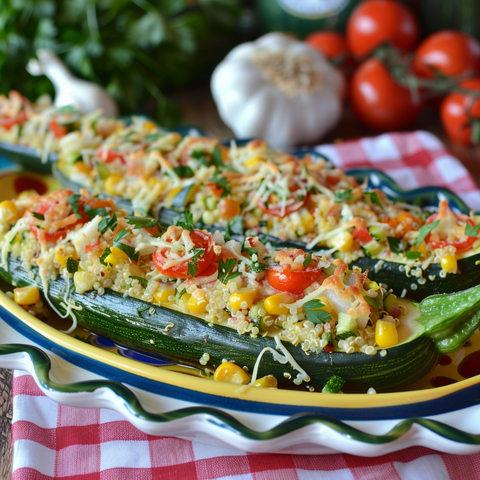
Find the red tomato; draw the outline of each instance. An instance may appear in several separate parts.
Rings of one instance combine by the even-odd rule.
[[[197,258],[197,271],[195,276],[200,276],[212,263],[216,256],[213,249],[215,244],[212,235],[211,235],[199,230],[195,230],[190,233],[190,237],[196,248],[201,248],[205,249],[203,256]],[[188,261],[185,261],[179,264],[166,269],[162,267],[168,260],[166,254],[170,248],[164,246],[163,248],[159,248],[153,253],[152,258],[154,265],[160,273],[171,278],[192,278],[188,273]]]
[[[355,62],[348,48],[345,38],[341,33],[334,31],[319,31],[311,34],[305,38],[305,42],[312,46],[326,57],[330,61],[334,64],[339,67],[347,73],[351,72],[355,66]]]
[[[57,123],[55,120],[52,120],[49,125],[49,129],[53,133],[55,138],[57,139],[61,138],[67,134],[68,132],[66,127]]]
[[[0,118],[0,127],[2,127],[7,130],[10,130],[11,127],[16,124],[20,124],[26,121],[26,114],[22,109],[16,116],[12,117],[4,117]]]
[[[463,238],[452,241],[446,240],[432,241],[430,240],[431,234],[428,234],[425,240],[426,242],[431,244],[434,249],[439,248],[444,248],[448,246],[455,246],[457,253],[463,252],[469,250],[472,245],[475,241],[477,237],[472,237],[466,236]],[[475,225],[472,219],[468,215],[460,214],[456,216],[458,222],[468,223],[473,226]],[[435,213],[426,220],[426,224],[430,224],[436,220],[439,214]]]
[[[125,162],[124,154],[115,150],[108,150],[101,148],[97,150],[97,152],[98,158],[104,163],[110,163],[117,159],[120,159],[122,163],[126,163]]]
[[[480,143],[480,138],[473,138],[472,133],[472,124],[475,122],[480,122],[480,97],[475,98],[465,93],[457,92],[453,92],[446,96],[441,105],[440,112],[440,117],[444,128],[448,136],[452,139],[466,145],[471,145]],[[476,93],[480,92],[480,77],[465,80],[458,85],[462,88]],[[474,130],[475,134],[478,131]]]
[[[419,46],[416,51],[412,67],[415,75],[425,78],[433,78],[435,70],[448,77],[453,77],[463,75],[471,75],[476,73],[480,73],[480,43],[472,37],[459,31],[449,30],[446,30],[434,33],[425,39]]]
[[[365,0],[354,9],[347,23],[346,34],[347,44],[351,53],[358,58],[363,58],[370,54],[377,48],[385,44],[390,44],[402,51],[412,51],[416,46],[419,36],[419,29],[417,21],[409,9],[403,4],[393,0]]]
[[[382,131],[395,130],[406,127],[415,121],[422,109],[421,101],[416,102],[408,89],[396,82],[382,62],[378,59],[372,57],[363,62],[352,77],[350,85],[350,99],[352,107],[358,119],[367,126],[373,129]]]
[[[373,240],[373,238],[366,227],[360,226],[356,226],[353,232],[353,238],[359,240],[359,242],[363,245]]]
[[[281,203],[272,204],[268,204],[268,209],[267,207],[262,199],[257,200],[257,206],[265,213],[278,217],[283,218],[294,212],[298,210],[303,206],[305,202],[305,197],[304,199],[290,204],[286,206],[284,212],[282,213]]]
[[[295,294],[303,292],[323,275],[322,269],[317,267],[309,267],[298,270],[293,270],[288,266],[279,266],[268,269],[267,276],[267,280],[270,285],[278,290]]]

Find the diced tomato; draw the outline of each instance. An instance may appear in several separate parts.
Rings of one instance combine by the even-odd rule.
[[[214,251],[214,247],[215,243],[212,235],[199,230],[195,230],[190,233],[190,237],[196,248],[201,248],[205,249],[204,255],[197,258],[197,266],[196,277],[202,275],[212,263],[216,259],[216,255]],[[167,254],[170,249],[169,247],[160,247],[152,254],[152,259],[155,266],[160,273],[171,278],[192,278],[192,276],[188,274],[188,260],[166,269],[162,267],[169,261]]]
[[[219,186],[216,182],[208,182],[204,185],[211,191],[214,196],[219,197],[221,196],[224,190],[223,188]]]
[[[334,347],[331,345],[327,345],[324,347],[324,351],[327,353],[333,353],[334,351]]]
[[[362,226],[356,226],[353,232],[353,238],[359,240],[359,242],[363,245],[373,240],[373,238],[366,227]]]
[[[463,252],[469,250],[475,241],[476,237],[465,236],[452,241],[447,240],[433,241],[431,239],[431,234],[428,234],[425,240],[426,242],[431,244],[434,249],[440,248],[444,248],[448,246],[454,246],[457,253]],[[468,216],[464,214],[455,215],[458,221],[461,221],[469,224],[473,226],[475,225],[472,219]],[[427,224],[431,224],[433,222],[440,216],[436,213],[429,217],[426,221]]]
[[[20,124],[26,121],[26,115],[25,111],[21,110],[16,116],[12,117],[4,117],[0,118],[0,127],[2,127],[7,130],[10,130],[12,126],[17,125],[15,124]]]
[[[97,152],[98,158],[104,163],[110,163],[116,160],[116,159],[120,159],[122,163],[126,163],[124,153],[111,149],[110,150],[106,150],[102,148],[101,148],[97,150]]]
[[[67,134],[68,132],[67,128],[64,126],[59,124],[54,120],[52,120],[49,124],[49,128],[52,133],[53,133],[55,138],[57,139],[61,138]]]
[[[331,185],[334,186],[338,184],[340,180],[338,177],[334,177],[334,176],[327,175],[326,178],[327,182]]]

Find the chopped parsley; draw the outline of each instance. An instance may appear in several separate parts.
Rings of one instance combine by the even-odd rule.
[[[213,165],[220,167],[224,166],[224,163],[222,157],[222,151],[220,147],[216,146],[213,151],[212,156],[212,161]]]
[[[318,299],[314,299],[307,302],[303,305],[306,313],[307,320],[315,324],[323,324],[332,319],[330,313],[321,309],[326,306]]]
[[[108,214],[107,210],[104,207],[96,208],[95,209],[88,205],[86,205],[84,210],[85,210],[86,215],[91,219],[95,218],[97,215],[103,217],[107,216]]]
[[[72,209],[75,214],[77,218],[82,218],[82,216],[80,212],[79,213],[81,195],[77,194],[73,194],[68,197],[67,202],[71,205]]]
[[[123,251],[133,261],[138,261],[139,253],[135,251],[135,248],[120,242],[123,239],[132,233],[127,229],[123,229],[119,231],[114,240],[113,245]]]
[[[220,193],[220,198],[224,198],[231,194],[231,189],[230,185],[228,181],[225,177],[221,177],[217,176],[217,171],[214,176],[208,181],[216,184],[218,188],[222,190],[221,195]]]
[[[151,143],[159,140],[164,137],[165,137],[166,134],[164,133],[154,133],[156,134],[151,134],[145,137],[144,140],[147,142]]]
[[[136,229],[147,228],[153,228],[157,226],[161,232],[163,228],[160,225],[158,221],[152,218],[147,217],[133,216],[127,216],[126,219],[127,223],[131,225]]]
[[[68,273],[73,274],[77,272],[79,267],[79,262],[74,259],[71,257],[70,257],[67,259],[66,266]]]
[[[419,229],[418,236],[414,245],[418,247],[422,244],[426,237],[440,222],[439,218],[430,224],[427,224],[423,226]]]
[[[186,210],[184,214],[185,221],[182,220],[182,217],[178,217],[176,220],[175,225],[191,232],[194,230],[193,217],[192,213],[190,211]]]
[[[255,273],[260,273],[265,271],[269,269],[269,265],[267,264],[265,264],[259,261],[252,261],[249,265],[250,272],[251,271]]]
[[[195,255],[190,259],[191,261],[188,265],[188,274],[192,276],[193,277],[195,277],[198,270],[198,258],[203,256],[205,252],[205,248],[194,248],[196,249],[192,249],[190,253],[192,253]]]
[[[179,166],[181,167],[177,167],[173,168],[173,170],[179,177],[184,178],[190,178],[194,177],[194,173],[192,169],[188,166]]]
[[[188,270],[187,268],[188,275],[192,276],[190,277],[195,277],[198,270],[198,266],[193,264],[194,263],[188,263]]]
[[[416,260],[421,256],[421,252],[411,251],[413,250],[409,250],[405,252],[406,258],[409,260]]]
[[[473,226],[469,223],[467,223],[465,230],[465,235],[471,237],[477,237],[480,229],[480,224]]]
[[[346,189],[341,191],[335,192],[335,203],[340,203],[345,202],[351,199],[353,195],[352,194],[352,189]]]
[[[105,265],[106,266],[110,265],[111,267],[111,264],[109,264],[105,263],[105,259],[111,254],[111,249],[108,247],[107,247],[102,254],[99,259],[101,264]]]
[[[147,288],[148,284],[148,280],[142,277],[138,276],[130,276],[130,278],[138,280],[144,289]]]
[[[308,267],[312,260],[312,253],[310,252],[308,252],[305,259],[303,263],[303,267]]]
[[[230,240],[233,235],[242,235],[243,233],[243,220],[241,216],[235,216],[228,224],[225,233],[223,234],[225,241],[226,241]]]
[[[384,207],[378,196],[376,192],[365,192],[364,195],[370,197],[370,202],[375,205],[376,205],[382,209],[384,209]]]
[[[180,291],[180,290],[177,291],[175,295],[175,298],[177,301],[180,300],[183,295],[187,292],[186,288],[185,287],[184,289]]]
[[[391,237],[387,236],[388,243],[391,251],[393,253],[398,254],[402,253],[403,249],[403,243],[401,239],[395,237]]]
[[[45,220],[45,219],[44,215],[36,212],[31,212],[32,216],[37,219],[41,220]]]
[[[237,266],[237,260],[233,258],[230,258],[225,261],[220,259],[219,263],[218,274],[218,280],[227,285],[228,281],[237,277],[241,275],[241,272],[231,272]]]
[[[111,217],[107,216],[103,217],[98,226],[101,235],[105,234],[105,232],[109,229],[113,231],[116,227],[118,223],[117,217],[116,216],[114,212]]]

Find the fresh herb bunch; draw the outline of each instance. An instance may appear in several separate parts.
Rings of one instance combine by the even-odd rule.
[[[178,120],[175,109],[161,91],[167,87],[183,86],[213,66],[233,45],[237,31],[239,8],[238,0],[3,0],[0,14],[0,92],[5,94],[15,88],[33,101],[45,92],[53,95],[53,88],[47,77],[31,77],[24,67],[38,48],[48,48],[60,56],[74,74],[104,86],[127,113],[144,111],[153,115],[163,124],[167,126]],[[148,100],[156,100],[156,112],[148,111]]]

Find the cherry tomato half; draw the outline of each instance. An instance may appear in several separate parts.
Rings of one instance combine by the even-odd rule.
[[[194,230],[190,233],[190,237],[196,248],[201,248],[205,249],[203,256],[197,258],[197,271],[195,276],[198,276],[206,271],[216,257],[214,250],[215,243],[212,235],[199,230]],[[167,247],[158,248],[152,255],[152,259],[155,266],[160,273],[171,278],[193,278],[188,273],[188,260],[169,268],[163,268],[164,264],[169,261],[167,254],[170,249]]]
[[[408,89],[397,83],[383,63],[378,59],[373,57],[364,61],[352,76],[350,87],[350,101],[355,114],[362,123],[375,130],[385,131],[401,129],[413,123],[422,110],[422,103],[415,101],[412,94]]]
[[[440,109],[440,116],[442,124],[448,136],[455,141],[467,145],[471,145],[480,143],[480,138],[474,138],[473,133],[477,133],[478,130],[472,130],[472,124],[475,122],[480,122],[480,97],[474,98],[466,93],[458,92],[452,92],[443,99]],[[480,92],[480,77],[465,80],[458,85],[465,90],[469,90],[476,93]]]
[[[257,206],[265,213],[278,217],[283,218],[300,209],[305,203],[305,199],[288,204],[282,213],[282,203],[270,204],[269,202],[266,206],[265,202],[261,198],[257,202]]]
[[[412,51],[416,46],[419,36],[419,29],[417,21],[409,9],[403,4],[393,0],[365,0],[354,9],[347,23],[346,34],[347,44],[351,53],[358,58],[363,58],[370,54],[377,48],[385,44],[390,44],[402,51]]]
[[[454,246],[457,253],[463,252],[469,250],[475,241],[477,237],[472,237],[466,236],[460,239],[455,240],[451,241],[447,240],[431,241],[431,234],[428,234],[425,240],[426,243],[430,243],[434,249],[440,248],[444,248],[448,246]],[[468,223],[473,226],[475,225],[470,217],[464,214],[455,215],[458,221]],[[430,224],[435,221],[438,217],[438,213],[436,213],[427,218],[426,223]]]
[[[359,240],[362,246],[363,245],[373,240],[373,238],[366,227],[362,226],[356,226],[354,230],[352,236],[353,234],[353,238]]]
[[[445,31],[436,32],[425,39],[416,50],[412,68],[416,75],[425,78],[433,78],[435,70],[448,77],[453,77],[463,75],[472,75],[480,72],[480,43],[472,37],[459,31],[451,30],[443,30]]]
[[[293,270],[288,266],[277,266],[269,269],[267,273],[267,280],[270,285],[278,290],[293,293],[302,293],[306,288],[310,287],[312,283],[320,279],[323,274],[322,269],[317,267],[309,268],[311,267],[304,268],[300,270]]]

